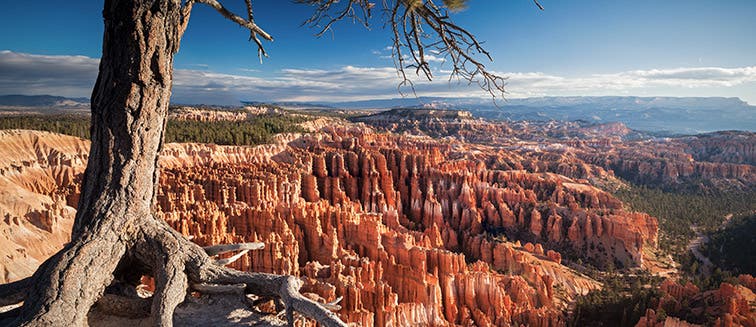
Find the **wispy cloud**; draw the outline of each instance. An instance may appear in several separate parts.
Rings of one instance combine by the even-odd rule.
[[[397,97],[398,77],[393,67],[365,67],[346,66],[334,69],[283,69],[268,77],[253,77],[258,71],[241,69],[245,75],[219,73],[203,69],[177,69],[174,73],[173,100],[182,103],[204,103],[237,104],[239,100],[286,101],[341,101]],[[713,95],[722,90],[737,87],[750,90],[737,95],[749,99],[756,98],[756,91],[745,87],[756,83],[756,66],[730,68],[708,67],[638,70],[606,74],[595,74],[580,76],[564,76],[539,72],[503,72],[499,74],[508,77],[508,97],[519,97],[553,95],[603,95],[661,93],[668,95],[687,94],[685,90],[700,95]],[[49,94],[69,96],[89,96],[97,74],[98,59],[79,56],[51,56],[27,54],[0,50],[0,94]],[[419,78],[415,85],[417,94],[421,96],[487,96],[481,91],[464,83],[448,82],[448,71],[438,70],[434,82],[425,81]],[[402,89],[406,93],[411,93],[410,89]]]

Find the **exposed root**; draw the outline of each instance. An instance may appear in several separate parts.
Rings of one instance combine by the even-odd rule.
[[[0,306],[5,306],[15,304],[24,301],[27,294],[32,283],[32,279],[33,278],[30,277],[14,282],[6,284],[0,284]]]
[[[173,326],[173,314],[177,306],[184,301],[187,290],[187,277],[184,271],[184,266],[183,262],[171,259],[166,264],[164,269],[159,269],[159,273],[155,276],[156,286],[156,291],[153,296],[152,309],[152,317],[156,326]]]
[[[298,278],[291,276],[277,275],[258,273],[247,273],[238,271],[228,268],[211,265],[202,267],[205,277],[209,279],[208,282],[220,284],[235,284],[242,283],[247,285],[246,291],[258,295],[279,298],[285,304],[287,320],[291,326],[294,321],[294,312],[297,312],[308,318],[316,320],[323,326],[331,327],[332,326],[348,326],[340,320],[336,314],[330,311],[322,304],[309,299],[302,295],[299,291],[302,283]],[[334,308],[337,306],[330,306]]]
[[[251,243],[225,244],[204,247],[205,252],[210,256],[214,256],[230,252],[241,251],[233,256],[228,258],[221,259],[217,259],[214,261],[216,265],[224,266],[232,263],[236,261],[242,257],[251,250],[258,250],[264,248],[264,243],[258,242],[253,242]]]
[[[250,250],[243,250],[243,251],[231,257],[222,259],[217,259],[213,262],[217,265],[223,266],[228,265],[234,262],[239,259],[246,254]]]
[[[150,316],[152,299],[150,298],[128,297],[111,294],[105,294],[96,302],[97,309],[106,314],[110,315],[133,318],[141,318]]]
[[[342,307],[339,305],[338,304],[343,298],[344,297],[340,296],[336,299],[328,303],[322,304],[321,305],[325,308],[332,311],[337,311],[341,310]]]
[[[243,294],[246,287],[246,284],[229,284],[225,285],[200,283],[198,284],[193,284],[192,289],[201,293],[206,294]]]
[[[258,242],[252,242],[248,243],[228,244],[223,244],[203,247],[208,256],[213,256],[230,252],[239,251],[259,250],[264,248],[264,243]]]
[[[91,279],[75,285],[90,290],[88,294],[94,298],[90,305],[81,302],[76,314],[59,320],[63,322],[71,321],[77,324],[85,318],[90,307],[96,303],[98,310],[109,315],[131,317],[149,317],[154,326],[172,326],[175,308],[186,299],[187,292],[190,288],[201,293],[210,294],[238,294],[241,300],[247,299],[246,294],[253,294],[262,299],[273,299],[277,305],[277,310],[284,312],[291,326],[295,321],[295,313],[316,321],[323,326],[346,326],[332,310],[339,310],[338,300],[330,303],[319,303],[305,297],[299,291],[303,282],[292,276],[242,272],[222,266],[238,259],[248,251],[265,247],[262,243],[248,243],[212,246],[203,249],[169,227],[164,221],[156,219],[144,219],[138,225],[140,230],[135,234],[139,235],[128,249],[124,243],[95,243],[103,249],[113,249],[110,244],[121,245],[112,252],[107,252],[107,259],[115,274],[121,278],[130,276],[116,273],[119,260],[125,256],[132,257],[131,261],[126,261],[128,271],[151,271],[155,280],[155,291],[151,299],[110,294],[99,296],[112,281],[113,275],[105,273],[106,269],[95,275],[90,271],[77,273]],[[27,292],[36,281],[29,278],[12,284],[0,285],[0,303],[12,304],[24,301]],[[59,316],[65,312],[59,300],[49,299],[56,310],[44,310],[45,314]],[[45,321],[32,316],[33,320],[21,316],[10,325],[32,325]],[[230,258],[214,260],[210,256],[232,251],[242,251]],[[75,302],[78,292],[72,287],[63,294]],[[88,249],[85,241],[77,245]],[[78,257],[71,257],[70,262],[77,262]],[[84,258],[94,260],[95,254]],[[47,287],[41,290],[45,292],[51,288]],[[99,254],[103,251],[91,251]],[[73,279],[64,281],[73,283]]]

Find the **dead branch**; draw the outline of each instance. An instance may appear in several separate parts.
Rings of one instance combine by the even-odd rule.
[[[258,250],[264,248],[264,243],[258,242],[250,242],[248,243],[226,244],[215,245],[203,247],[208,256],[213,256],[226,253],[235,251],[248,250]]]
[[[320,30],[315,35],[319,37],[331,30],[333,24],[346,18],[352,19],[353,22],[359,23],[367,28],[369,27],[369,21],[374,4],[367,0],[350,0],[338,9],[335,5],[342,3],[342,1],[336,0],[295,0],[297,3],[310,5],[315,7],[313,15],[302,24],[307,25]],[[336,13],[331,14],[332,10]]]
[[[246,254],[250,250],[244,250],[240,252],[233,256],[228,258],[220,259],[215,260],[215,264],[223,266],[228,265],[234,262]]]
[[[431,66],[431,56],[437,56],[450,65],[449,81],[455,80],[477,85],[493,97],[505,97],[506,78],[489,71],[483,61],[492,61],[492,57],[471,32],[455,24],[448,15],[448,9],[461,9],[464,5],[444,0],[427,0],[383,0],[383,10],[387,17],[386,24],[392,28],[392,55],[400,82],[398,86],[401,94],[401,87],[410,87],[414,94],[415,84],[405,70],[412,69],[415,75],[432,81],[435,70]],[[313,6],[315,12],[304,24],[318,29],[317,37],[331,30],[334,23],[346,19],[351,19],[368,27],[374,3],[366,0],[341,1],[337,0],[296,0],[296,2]],[[542,9],[538,1],[534,0],[535,4]]]
[[[432,0],[421,1],[399,0],[405,3],[405,11],[391,10],[389,19],[394,33],[392,52],[393,56],[399,59],[396,67],[403,79],[407,79],[404,70],[408,68],[414,68],[416,75],[425,77],[430,81],[433,76],[428,60],[428,51],[438,56],[442,56],[443,60],[451,65],[450,69],[449,80],[465,81],[469,84],[476,84],[493,97],[504,97],[505,93],[506,78],[497,75],[489,71],[478,57],[493,61],[489,52],[483,48],[482,43],[476,39],[472,33],[452,22],[445,9],[435,4]],[[403,66],[402,61],[405,57],[409,57],[413,63]]]
[[[538,0],[534,0],[535,5],[541,10],[545,10],[544,7],[540,4]]]
[[[247,3],[247,10],[248,18],[245,19],[235,14],[227,9],[217,0],[193,0],[197,2],[205,4],[213,8],[217,11],[224,17],[232,21],[249,30],[250,30],[250,40],[254,41],[258,47],[258,55],[262,62],[262,58],[268,56],[262,43],[258,36],[268,41],[273,41],[273,37],[255,23],[252,11],[252,5],[250,0],[245,0]]]

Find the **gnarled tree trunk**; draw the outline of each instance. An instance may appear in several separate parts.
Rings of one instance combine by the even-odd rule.
[[[34,276],[36,282],[22,309],[22,319],[30,324],[81,325],[85,323],[88,311],[112,280],[116,267],[126,253],[136,245],[145,220],[152,219],[151,208],[156,188],[158,171],[157,164],[171,91],[173,58],[179,46],[182,17],[180,0],[163,1],[159,0],[132,1],[126,0],[106,0],[103,12],[105,28],[99,74],[93,92],[91,106],[92,140],[88,164],[83,180],[82,193],[74,226],[71,243],[41,266]]]
[[[334,314],[299,294],[297,280],[289,276],[242,273],[217,265],[203,250],[173,230],[164,221],[153,218],[152,211],[158,178],[158,156],[161,148],[171,90],[173,59],[189,17],[192,1],[182,4],[182,0],[106,0],[103,13],[105,29],[99,75],[92,96],[92,143],[71,241],[65,248],[45,262],[30,279],[7,285],[0,285],[0,299],[10,303],[21,299],[25,301],[14,324],[27,326],[78,326],[86,324],[88,312],[114,280],[134,285],[144,272],[155,277],[156,284],[150,314],[156,326],[171,326],[174,308],[184,300],[188,288],[195,283],[246,284],[246,290],[264,296],[281,299],[286,305],[291,324],[294,309],[329,326],[344,325]]]

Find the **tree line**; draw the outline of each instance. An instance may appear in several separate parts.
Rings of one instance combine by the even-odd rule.
[[[245,121],[215,121],[207,122],[183,120],[169,120],[166,127],[165,136],[165,142],[172,143],[211,143],[221,145],[255,145],[269,143],[274,135],[280,133],[287,133],[306,132],[297,124],[313,119],[309,117],[300,115],[288,115],[273,114],[269,115],[261,115]],[[46,131],[88,139],[90,138],[90,124],[89,117],[84,115],[73,115],[60,114],[56,115],[33,115],[0,117],[0,129],[25,129]]]

